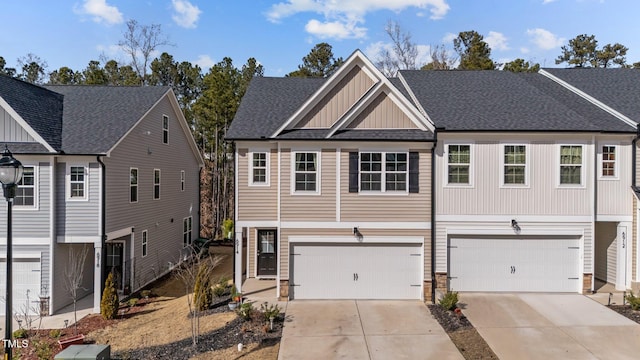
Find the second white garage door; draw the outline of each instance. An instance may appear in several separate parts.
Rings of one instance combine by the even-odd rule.
[[[291,274],[291,297],[297,299],[420,299],[422,292],[422,244],[374,244],[370,245],[358,244],[302,244],[292,245],[290,258]]]
[[[578,292],[582,289],[579,273],[579,262],[581,251],[579,239],[571,238],[490,238],[451,238],[449,246],[449,289],[455,291],[484,291],[547,292]]]

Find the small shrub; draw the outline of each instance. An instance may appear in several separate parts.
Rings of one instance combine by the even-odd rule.
[[[22,329],[22,328],[13,332],[13,337],[17,339],[21,339],[26,338],[28,337],[28,333],[26,329]]]
[[[439,302],[440,306],[441,306],[447,310],[453,311],[457,306],[458,300],[458,292],[450,291],[452,292],[447,292]]]
[[[53,329],[49,331],[49,336],[54,339],[59,339],[61,337],[62,333],[63,332],[59,329]]]
[[[274,318],[278,316],[280,312],[280,308],[277,304],[273,304],[269,305],[268,302],[264,302],[261,306],[261,311],[264,315],[265,319],[268,320],[273,317]]]
[[[117,293],[113,279],[113,273],[109,273],[105,283],[105,287],[103,293],[101,301],[101,314],[103,318],[108,320],[113,319],[117,316],[118,312],[119,305],[119,301]]]
[[[141,296],[145,298],[149,298],[151,295],[151,290],[142,290],[140,294],[141,294]]]
[[[226,287],[218,283],[213,288],[213,293],[215,297],[220,297],[224,296],[227,290]]]
[[[640,310],[640,296],[635,296],[632,291],[626,296],[626,300],[630,305],[633,311],[634,310]]]
[[[247,302],[240,304],[236,311],[239,316],[244,320],[250,320],[253,312],[254,312],[253,303],[248,301]]]
[[[54,353],[53,349],[51,345],[45,341],[41,341],[35,340],[29,345],[34,347],[35,348],[35,352],[38,359],[52,359],[54,355]]]
[[[139,300],[138,298],[130,298],[127,303],[129,307],[135,307],[137,304]]]

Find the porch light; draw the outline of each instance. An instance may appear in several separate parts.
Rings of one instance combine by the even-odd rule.
[[[23,167],[20,161],[16,160],[12,155],[6,144],[3,156],[0,160],[0,182],[2,183],[4,196],[7,202],[7,227],[6,272],[6,292],[5,303],[6,307],[5,316],[5,339],[4,343],[5,359],[13,359],[11,346],[13,313],[12,310],[12,205],[17,186],[21,179],[23,174]]]

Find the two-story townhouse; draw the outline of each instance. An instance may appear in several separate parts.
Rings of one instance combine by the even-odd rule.
[[[275,279],[275,296],[286,299],[419,299],[431,297],[431,180],[433,137],[433,125],[399,89],[402,85],[395,79],[387,79],[361,52],[357,51],[328,79],[296,78],[254,78],[250,84],[226,137],[236,143],[236,254],[235,283],[241,289],[244,278]]]
[[[85,261],[80,296],[93,293],[94,311],[99,312],[101,292],[107,273],[112,272],[116,275],[118,290],[123,292],[136,290],[163,274],[184,257],[185,247],[199,234],[199,172],[203,162],[173,92],[163,87],[38,86],[0,75],[0,143],[7,146],[25,167],[24,175],[18,187],[13,209],[13,305],[16,312],[25,304],[27,290],[36,306],[40,297],[48,298],[49,312],[53,313],[73,301],[65,287],[65,279],[72,253],[75,257],[87,247],[88,255]],[[0,224],[0,252],[4,257],[6,245],[6,222]],[[0,263],[0,279],[4,279],[6,266]],[[6,207],[0,207],[0,218],[6,217]],[[4,281],[0,281],[0,293],[4,294]]]
[[[640,122],[640,104],[637,93],[640,89],[640,72],[633,69],[590,69],[542,69],[540,73],[577,94],[597,106],[623,121],[634,125],[637,129]],[[640,209],[638,200],[640,193],[638,186],[640,179],[638,172],[639,160],[638,137],[640,133],[637,131],[632,142],[633,153],[631,162],[620,162],[626,169],[621,175],[630,178],[632,191],[620,194],[611,200],[619,204],[631,204],[632,209],[630,213],[625,214],[627,222],[631,216],[633,224],[624,237],[609,238],[600,244],[602,251],[596,261],[608,264],[607,268],[596,267],[595,276],[599,279],[615,284],[617,289],[622,290],[631,288],[636,291],[640,291],[640,261],[638,221]],[[599,209],[597,218],[611,216],[610,209]],[[605,144],[601,144],[600,152],[606,151]]]
[[[540,74],[519,74],[497,71],[401,71],[400,76],[415,101],[437,125],[436,175],[434,179],[436,211],[435,269],[438,288],[463,291],[588,292],[594,290],[594,275],[612,283],[625,274],[626,267],[617,265],[611,243],[620,242],[632,231],[631,201],[625,201],[630,197],[632,144],[635,134],[635,124],[623,121]]]

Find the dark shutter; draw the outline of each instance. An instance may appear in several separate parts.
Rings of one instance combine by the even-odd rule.
[[[349,193],[357,193],[359,189],[358,178],[358,172],[359,152],[349,152]]]
[[[419,193],[419,152],[409,152],[409,193]]]

